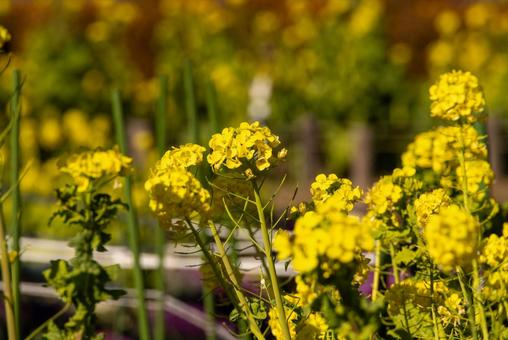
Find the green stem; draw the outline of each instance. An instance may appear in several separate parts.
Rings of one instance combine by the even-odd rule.
[[[30,334],[29,336],[25,338],[25,340],[29,340],[33,339],[41,332],[52,322],[57,319],[61,316],[72,306],[72,302],[68,302],[63,308],[50,318],[47,320]]]
[[[2,208],[0,204],[0,256],[2,276],[3,281],[4,303],[6,318],[7,327],[8,339],[13,340],[17,340],[15,317],[12,303],[13,299],[12,292],[10,270],[9,254],[8,251],[6,238],[4,218]]]
[[[235,295],[231,293],[230,286],[224,279],[222,276],[222,272],[215,261],[212,255],[209,251],[207,245],[203,241],[198,231],[193,225],[191,221],[187,217],[185,220],[195,239],[198,245],[202,251],[204,255],[206,260],[210,265],[215,276],[222,288],[225,290],[226,294],[231,302],[238,311],[241,310]]]
[[[13,304],[17,336],[20,337],[21,320],[20,315],[20,306],[21,302],[20,287],[20,246],[21,226],[20,222],[21,214],[21,197],[19,187],[19,166],[20,162],[19,131],[20,109],[19,101],[21,90],[21,74],[19,70],[15,70],[13,74],[13,95],[11,103],[11,118],[13,121],[10,137],[10,151],[11,157],[10,161],[11,167],[10,176],[11,174],[12,198],[12,210],[11,214],[12,234],[12,249],[16,254],[12,267],[12,282]]]
[[[409,318],[408,316],[409,312],[407,311],[406,302],[405,300],[403,303],[403,309],[405,324],[406,322],[407,332],[410,340],[411,338],[412,340],[412,335],[410,327]]]
[[[257,324],[250,310],[247,300],[241,290],[241,286],[236,277],[235,273],[216,228],[213,222],[209,221],[209,226],[220,256],[226,270],[226,273],[229,279],[232,283],[239,301],[240,301],[240,306],[245,314],[249,323],[250,329],[257,339],[265,339]]]
[[[268,263],[269,274],[271,285],[275,299],[278,317],[282,332],[286,340],[290,340],[291,338],[289,329],[285,314],[285,311],[277,276],[274,261],[272,255],[272,248],[269,233],[264,214],[263,204],[262,204],[258,188],[254,181],[252,183],[255,199],[261,231],[263,239],[265,256]]]
[[[139,336],[141,340],[146,340],[150,339],[150,333],[145,303],[143,275],[140,264],[139,235],[139,230],[136,212],[132,197],[132,176],[126,176],[124,182],[124,194],[129,207],[128,216],[128,235],[130,246],[133,256],[133,273],[137,299],[138,313],[137,318],[138,320]],[[121,103],[120,94],[118,90],[113,90],[112,95],[112,109],[116,132],[116,139],[122,153],[127,154],[127,146],[123,114]]]
[[[395,261],[395,250],[393,244],[390,244],[390,254],[392,266],[392,268],[394,279],[396,284],[398,284],[400,280],[399,274],[398,267]]]
[[[475,303],[475,308],[478,310],[480,318],[480,323],[482,334],[483,339],[489,339],[489,335],[486,318],[485,313],[481,299],[480,294],[481,287],[480,282],[479,270],[478,265],[476,259],[472,260],[473,268],[473,299]]]
[[[376,242],[375,249],[375,261],[374,276],[373,280],[371,298],[372,296],[372,301],[376,301],[378,292],[379,290],[379,285],[381,266],[381,243],[378,239]]]
[[[478,340],[478,336],[475,321],[475,317],[474,304],[471,295],[468,290],[464,281],[465,278],[462,269],[458,265],[456,269],[457,271],[457,275],[462,292],[465,299],[467,303],[467,310],[470,328],[473,340]]]
[[[206,340],[216,340],[216,335],[215,322],[216,324],[215,315],[215,301],[213,293],[213,289],[208,288],[205,283],[203,286],[204,300],[204,308],[206,312],[206,320],[207,326],[205,330]]]
[[[161,158],[167,149],[167,120],[166,118],[167,108],[168,76],[160,76],[160,96],[157,104],[156,117],[156,122],[155,126],[156,130],[156,142],[159,154]],[[164,296],[166,290],[164,277],[165,269],[165,248],[166,244],[165,233],[163,229],[160,225],[157,225],[154,235],[155,237],[156,252],[159,260],[159,264],[156,271],[155,284],[156,289],[161,292],[161,295]],[[165,310],[164,299],[161,298],[156,309],[155,320],[154,339],[159,340],[165,340]]]
[[[212,288],[211,290],[206,284],[203,284],[202,290],[204,302],[204,309],[206,313],[207,319],[207,327],[205,330],[206,340],[216,340],[215,322],[216,324],[215,315],[215,301]],[[202,240],[205,245],[209,245],[209,237],[206,232],[202,230],[199,236]]]
[[[459,155],[459,161],[463,171],[462,185],[463,199],[464,208],[469,212],[469,197],[468,190],[467,175],[467,171],[465,159],[465,148],[463,132],[463,128],[461,125],[461,128],[459,136],[460,140],[459,140],[461,147],[461,151]]]
[[[439,340],[440,338],[439,334],[439,330],[436,315],[434,302],[431,307],[432,318],[433,324],[433,328],[434,338],[435,340]]]

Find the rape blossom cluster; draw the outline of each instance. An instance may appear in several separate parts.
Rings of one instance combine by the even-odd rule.
[[[430,88],[430,98],[432,102],[431,111],[431,116],[452,121],[463,120],[469,123],[473,123],[479,119],[484,110],[485,100],[477,78],[469,72],[456,71],[452,71],[441,76],[438,82]]]
[[[479,222],[469,213],[456,205],[451,205],[440,209],[440,212],[431,216],[425,228],[425,238],[427,242],[427,247],[430,255],[436,264],[440,265],[443,270],[451,271],[458,266],[467,267],[476,255],[478,250],[478,237],[480,230]],[[460,228],[455,227],[459,224]]]
[[[71,175],[77,185],[78,192],[83,192],[89,190],[92,183],[104,177],[112,178],[119,175],[127,173],[131,169],[132,159],[121,154],[117,148],[113,149],[107,150],[98,149],[93,151],[87,151],[71,155],[61,160],[59,164],[60,171]]]
[[[419,134],[402,155],[401,167],[382,177],[365,193],[348,179],[332,174],[318,174],[310,187],[310,201],[291,205],[277,218],[272,207],[269,213],[260,196],[260,188],[266,176],[287,154],[278,137],[257,122],[227,128],[211,137],[208,150],[196,144],[188,144],[169,150],[156,165],[145,185],[150,197],[150,208],[164,225],[175,219],[184,220],[194,233],[195,224],[211,233],[218,257],[210,254],[208,246],[200,244],[206,263],[206,279],[226,289],[237,313],[241,313],[254,337],[262,340],[261,329],[267,326],[275,339],[370,339],[375,334],[380,337],[435,338],[503,338],[508,335],[503,324],[507,321],[503,301],[508,293],[508,267],[504,258],[508,250],[507,224],[501,236],[502,209],[489,193],[494,180],[484,136],[478,128],[484,113],[484,98],[476,78],[467,72],[455,71],[443,76],[431,88],[431,115],[442,119],[447,124]],[[239,227],[250,235],[257,256],[264,258],[260,298],[245,295],[238,287],[242,274],[230,261],[225,248]],[[275,270],[275,259],[286,263],[295,271],[294,284],[280,285]],[[370,291],[361,293],[360,288],[368,276],[372,282]],[[216,228],[230,229],[226,242],[222,240]],[[260,244],[252,238],[260,231],[264,240]],[[294,228],[280,228],[284,221]],[[489,310],[483,306],[488,300]]]
[[[287,153],[286,149],[280,147],[280,142],[278,136],[272,134],[269,128],[260,126],[258,121],[250,124],[244,122],[237,128],[226,128],[220,133],[213,135],[209,142],[211,152],[206,158],[215,172],[219,172],[222,170],[236,170],[240,169],[247,178],[252,178],[257,173],[267,170],[279,160],[284,159]]]
[[[208,212],[210,208],[210,194],[193,174],[189,168],[198,166],[203,160],[204,148],[196,144],[186,144],[184,145],[167,151],[155,166],[150,177],[145,183],[145,189],[148,193],[150,198],[149,205],[150,210],[156,215],[161,225],[169,229],[174,228],[178,228],[181,224],[182,219],[193,217],[196,214],[204,214]]]

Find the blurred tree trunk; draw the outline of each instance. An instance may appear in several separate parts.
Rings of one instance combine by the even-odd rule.
[[[350,177],[354,185],[358,185],[365,191],[372,184],[373,172],[373,147],[372,143],[373,139],[373,132],[366,122],[357,121],[352,124],[350,131],[350,137],[352,142],[350,170]]]
[[[308,200],[310,197],[309,191],[310,185],[318,173],[323,171],[323,163],[321,157],[321,151],[320,147],[321,143],[321,132],[317,122],[311,113],[307,113],[299,118],[296,122],[295,134],[294,138],[297,148],[300,152],[300,158],[295,170],[296,178],[300,189],[298,193],[297,203],[301,200]]]

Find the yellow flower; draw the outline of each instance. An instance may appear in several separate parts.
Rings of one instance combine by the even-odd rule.
[[[210,195],[208,191],[204,189],[199,181],[188,170],[175,168],[153,172],[152,176],[145,182],[145,189],[148,193],[150,199],[149,204],[149,208],[157,217],[162,225],[168,228],[178,228],[179,224],[178,221],[173,221],[173,219],[181,220],[185,218],[190,218],[195,214],[204,214],[208,212],[210,208]]]
[[[289,258],[292,254],[292,250],[289,231],[284,230],[278,230],[275,236],[272,244],[273,248],[277,253],[277,258],[280,260],[284,260]]]
[[[286,156],[287,151],[284,149],[275,152],[280,145],[279,137],[271,133],[270,129],[260,126],[259,122],[255,122],[251,124],[244,122],[237,128],[226,128],[220,133],[213,135],[209,142],[211,153],[206,157],[215,172],[219,172],[222,170],[234,170],[242,167],[245,175],[248,179],[252,178],[256,175],[252,171],[264,171]]]
[[[269,311],[269,316],[268,325],[271,330],[273,336],[276,340],[280,340],[285,339],[284,334],[281,328],[278,316],[277,309],[272,307]],[[296,324],[298,316],[296,312],[292,308],[284,307],[289,329],[291,339],[295,339],[297,334],[296,331]]]
[[[94,181],[104,178],[109,178],[125,174],[131,169],[132,159],[121,154],[117,148],[106,150],[97,149],[93,151],[88,151],[71,155],[59,161],[58,167],[62,172],[70,174],[73,178],[78,187],[78,192],[83,192],[89,190]]]
[[[440,79],[430,88],[430,98],[432,102],[431,109],[431,116],[440,118],[445,120],[456,121],[460,120],[464,122],[472,123],[478,120],[484,110],[485,102],[484,98],[476,77],[469,72],[457,71],[452,72],[441,75]]]
[[[417,221],[418,226],[424,227],[427,223],[430,216],[434,214],[439,213],[440,209],[447,206],[451,203],[451,200],[444,189],[440,188],[434,190],[431,192],[423,194],[416,199],[414,205],[416,213]]]
[[[438,313],[445,327],[449,325],[456,327],[460,324],[462,318],[464,318],[465,313],[465,309],[464,302],[457,293],[453,293],[448,296],[444,302],[444,305],[440,305],[437,310]]]
[[[353,187],[352,183],[349,179],[339,178],[333,174],[327,176],[323,174],[319,174],[311,185],[310,191],[313,201],[316,206],[322,204],[328,199],[333,196],[336,203],[340,205],[342,210],[347,213],[351,211],[354,205],[360,198],[362,194],[360,187]]]
[[[5,45],[5,44],[11,40],[11,36],[7,29],[5,27],[1,26],[0,27],[0,49],[2,49]]]
[[[482,200],[487,195],[487,191],[494,178],[494,174],[489,162],[484,160],[466,160],[463,166],[458,166],[456,170],[457,179],[459,188],[463,188],[465,183],[468,193],[478,200]]]
[[[420,169],[430,169],[439,175],[449,175],[459,164],[459,156],[463,151],[465,159],[483,159],[487,157],[487,148],[481,137],[472,125],[464,125],[459,127],[455,126],[444,127],[440,127],[434,130],[425,132],[417,135],[413,143],[409,144],[406,151],[402,156],[402,162],[403,166],[408,166]]]
[[[307,212],[296,221],[292,243],[293,266],[296,271],[300,273],[310,272],[317,268],[318,264],[326,263],[328,261],[337,265],[360,261],[359,256],[361,252],[370,250],[373,246],[373,240],[370,234],[369,226],[360,222],[359,218],[355,216],[348,216],[335,204],[334,200],[330,199],[319,206],[316,211]],[[279,244],[283,243],[280,239]]]
[[[490,300],[497,300],[506,298],[508,294],[508,261],[506,260],[508,257],[508,223],[504,223],[503,235],[499,236],[494,234],[489,236],[484,242],[480,257],[480,262],[487,266],[486,276],[486,281],[482,292],[484,296]]]
[[[377,214],[381,215],[392,209],[398,202],[402,197],[403,193],[401,187],[393,183],[390,176],[386,176],[377,181],[368,193],[365,199],[365,203],[368,205],[369,209]]]
[[[479,223],[472,215],[455,205],[451,205],[441,209],[439,213],[431,216],[425,228],[424,234],[427,244],[428,251],[434,262],[440,266],[445,271],[451,271],[457,266],[468,266],[475,257],[478,247],[478,236],[480,229]]]
[[[432,291],[434,295],[431,294],[430,284],[424,281],[413,278],[408,278],[390,287],[390,288],[386,293],[385,298],[388,303],[388,311],[391,316],[402,313],[406,304],[411,304],[421,309],[431,308],[432,302],[439,303],[444,300],[444,296],[448,291],[448,289],[442,281],[435,281],[434,286]]]
[[[311,282],[307,282],[308,278],[300,275],[295,276],[296,290],[299,300],[299,305],[304,306],[311,305],[312,303],[318,296],[317,282],[315,280],[311,280]]]
[[[174,148],[173,148],[165,153],[158,164],[156,165],[156,169],[161,170],[179,168],[187,168],[193,166],[198,165],[202,162],[203,158],[203,154],[206,150],[205,148],[199,145],[190,143]]]
[[[328,329],[328,325],[324,317],[320,313],[316,312],[312,312],[307,316],[298,332],[296,339],[299,340],[325,339],[325,336]]]

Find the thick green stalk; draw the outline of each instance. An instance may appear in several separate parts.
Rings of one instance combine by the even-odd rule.
[[[268,227],[265,219],[263,205],[260,198],[259,189],[254,182],[252,182],[255,199],[261,231],[263,239],[265,257],[268,263],[269,275],[271,286],[275,299],[278,317],[282,332],[286,340],[290,340],[291,338],[288,324],[286,318],[285,311],[277,276],[274,261],[272,255],[272,250]]]
[[[16,340],[18,339],[16,331],[15,316],[12,301],[13,303],[13,297],[12,293],[10,269],[9,255],[7,245],[5,227],[4,219],[3,214],[2,207],[0,204],[0,260],[3,284],[4,302],[6,319],[8,339],[11,340]]]
[[[213,222],[209,221],[209,226],[216,244],[218,252],[226,270],[226,274],[233,285],[241,307],[246,315],[251,330],[257,339],[265,339],[257,324],[250,310],[250,308],[244,295],[241,290],[240,291],[241,286],[237,279],[233,268],[230,262],[227,254],[224,247],[216,228]]]
[[[193,143],[199,143],[199,132],[197,118],[197,112],[194,92],[194,88],[192,74],[192,67],[190,61],[186,60],[184,67],[184,93],[185,109],[187,117],[187,122],[188,140]],[[215,318],[214,297],[212,293],[208,291],[205,285],[203,285],[202,293],[204,301],[204,307],[207,317],[208,326],[206,330],[206,338],[209,340],[215,339],[215,330],[214,332]],[[199,236],[206,246],[208,235],[205,233],[200,233]],[[200,179],[204,180],[206,173],[200,172]]]
[[[372,286],[372,290],[371,295],[372,301],[376,301],[378,292],[379,290],[379,285],[381,266],[381,241],[377,239],[375,247],[375,264],[373,281]]]
[[[129,207],[128,216],[128,235],[130,246],[133,256],[133,275],[137,298],[138,313],[137,318],[138,320],[139,336],[141,340],[146,340],[150,339],[148,319],[145,304],[146,306],[144,291],[143,275],[140,264],[139,235],[139,230],[136,211],[132,197],[132,176],[126,176],[124,182],[124,194]],[[123,154],[127,154],[127,146],[122,107],[121,104],[120,94],[118,90],[113,90],[112,95],[112,108],[116,134],[116,139],[120,149]]]
[[[195,100],[194,89],[192,75],[192,67],[190,61],[186,60],[184,67],[184,73],[183,77],[184,85],[185,107],[185,111],[187,116],[188,129],[189,133],[188,138],[192,143],[198,143],[199,137],[198,125],[197,120],[197,114]]]
[[[480,293],[481,288],[480,281],[479,270],[478,265],[476,259],[474,259],[472,265],[473,263],[473,299],[475,304],[475,308],[478,310],[480,318],[480,323],[482,334],[483,339],[489,339],[489,335],[487,323],[482,301],[481,302]]]
[[[213,289],[208,288],[205,283],[202,290],[204,295],[204,308],[206,312],[206,320],[207,326],[205,330],[206,340],[216,340],[216,335],[215,322],[216,324],[215,315],[215,301],[213,293]]]
[[[202,251],[205,258],[214,273],[215,277],[219,282],[220,286],[224,289],[228,298],[237,310],[241,310],[237,300],[235,294],[231,293],[230,286],[224,279],[222,276],[222,272],[215,261],[212,254],[209,252],[208,247],[204,244],[199,232],[193,225],[190,219],[186,218],[186,222],[194,237],[198,245]]]
[[[470,293],[469,292],[465,282],[465,278],[462,270],[459,266],[455,269],[457,270],[457,275],[462,292],[465,299],[467,303],[467,307],[468,319],[473,340],[478,340],[478,337],[475,320],[475,316],[474,303]]]
[[[156,130],[156,142],[159,154],[162,157],[167,148],[167,118],[166,120],[167,109],[168,77],[164,75],[160,77],[160,93],[156,113],[156,122],[155,126]],[[165,233],[163,229],[160,225],[157,225],[154,235],[157,255],[159,259],[159,265],[156,272],[155,284],[156,289],[160,291],[163,297],[165,294],[165,283],[164,278],[165,268],[164,270],[165,248],[166,244],[165,239]],[[154,338],[157,340],[164,340],[165,336],[165,305],[164,300],[162,297],[158,303],[155,318],[155,323]]]
[[[396,284],[399,283],[400,280],[398,267],[395,261],[395,250],[393,244],[390,244],[390,253],[392,265],[392,272]]]
[[[20,337],[21,322],[20,313],[21,296],[20,293],[20,246],[21,226],[20,222],[21,214],[21,199],[19,187],[19,166],[20,162],[19,131],[20,109],[19,101],[21,89],[21,74],[19,70],[15,70],[13,74],[13,95],[11,103],[11,111],[12,127],[10,137],[10,163],[11,167],[10,171],[12,191],[12,209],[11,214],[12,236],[12,250],[16,253],[12,266],[12,284],[13,304],[17,336]]]

